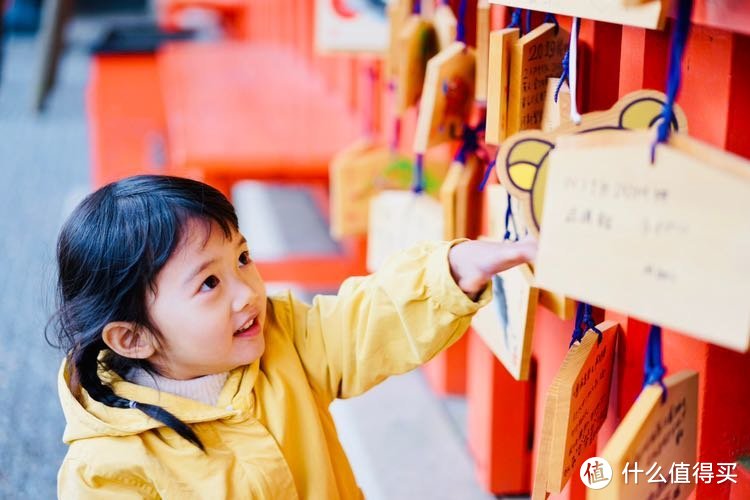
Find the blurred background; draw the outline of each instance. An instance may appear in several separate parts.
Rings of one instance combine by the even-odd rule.
[[[322,200],[330,155],[366,127],[345,111],[369,91],[364,77],[358,90],[339,91],[334,83],[360,68],[317,55],[315,71],[288,52],[259,54],[230,42],[247,27],[235,1],[213,2],[217,9],[177,10],[169,33],[156,27],[156,19],[172,16],[150,2],[136,0],[78,1],[4,0],[1,54],[0,105],[0,310],[0,498],[55,498],[56,471],[67,449],[61,441],[64,422],[57,397],[56,378],[62,353],[45,343],[44,328],[53,308],[55,238],[63,221],[78,201],[96,186],[125,175],[143,172],[169,172],[197,177],[203,175],[190,170],[195,161],[231,163],[248,150],[259,150],[246,116],[209,117],[201,114],[207,109],[226,109],[227,102],[214,99],[221,87],[214,87],[201,102],[174,85],[188,75],[209,88],[219,81],[247,78],[269,71],[291,71],[306,79],[306,100],[317,100],[318,108],[279,105],[279,125],[263,123],[280,142],[275,149],[285,149],[284,136],[326,114],[329,125],[320,128],[332,138],[320,147],[304,143],[280,163],[274,151],[261,151],[253,181],[244,181],[242,172],[222,170],[208,180],[231,194],[255,257],[269,262],[262,270],[271,290],[290,287],[308,301],[314,293],[334,291],[343,277],[364,272],[361,241],[331,239],[326,202]],[[337,424],[359,480],[368,498],[491,499],[477,483],[465,443],[466,409],[462,396],[436,396],[420,371],[390,380],[361,398],[333,405]],[[294,2],[297,16],[290,37],[308,62],[312,56],[311,30],[312,2]],[[194,57],[177,49],[157,68],[157,51],[167,39],[190,39],[196,50]],[[202,65],[222,64],[246,49],[246,72],[223,77]],[[383,3],[375,1],[358,6],[372,13],[374,30],[382,29]],[[249,143],[227,148],[225,130],[238,127]],[[207,119],[204,130],[184,130],[179,120]],[[193,151],[187,151],[193,134],[215,134]],[[205,52],[197,45],[226,41],[225,52]],[[366,55],[359,63],[363,71],[372,69]],[[195,99],[181,109],[174,98]],[[276,36],[269,27],[259,46]],[[159,93],[172,84],[169,96]],[[299,274],[302,284],[289,279]]]

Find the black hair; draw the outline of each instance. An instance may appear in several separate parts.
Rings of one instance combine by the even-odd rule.
[[[208,226],[216,222],[227,237],[239,228],[234,208],[224,195],[213,187],[197,181],[176,177],[152,175],[143,175],[128,178],[106,185],[86,197],[74,210],[62,228],[57,244],[58,281],[57,286],[57,310],[49,325],[54,328],[58,342],[53,344],[67,351],[69,375],[75,393],[81,387],[95,400],[114,408],[135,408],[171,428],[183,437],[205,451],[201,441],[189,426],[161,407],[121,398],[99,378],[98,369],[110,370],[123,376],[133,368],[139,367],[153,373],[154,369],[147,361],[126,358],[108,349],[102,338],[102,329],[109,323],[115,321],[131,322],[160,336],[148,313],[146,300],[149,291],[154,292],[157,275],[183,240],[188,220],[195,220]]]

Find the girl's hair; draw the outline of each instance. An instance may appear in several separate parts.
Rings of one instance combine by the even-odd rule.
[[[103,327],[113,321],[131,322],[152,332],[159,338],[160,334],[149,316],[146,301],[148,291],[155,293],[156,277],[185,236],[186,223],[190,220],[201,222],[209,228],[212,222],[217,223],[228,238],[238,228],[238,220],[233,207],[223,194],[206,184],[178,177],[143,175],[128,178],[106,185],[88,196],[75,209],[62,228],[57,245],[58,282],[57,287],[57,310],[50,323],[57,336],[57,345],[67,351],[69,375],[74,393],[81,387],[95,400],[114,408],[135,408],[166,425],[203,450],[203,445],[191,428],[161,407],[129,400],[116,395],[110,386],[102,382],[97,373],[100,367],[124,376],[136,366],[154,372],[148,361],[122,357],[108,349],[102,338]]]

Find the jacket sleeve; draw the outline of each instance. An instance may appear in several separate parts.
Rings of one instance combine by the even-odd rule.
[[[133,500],[138,499],[158,499],[159,495],[150,483],[141,478],[137,474],[126,471],[100,467],[74,459],[66,458],[63,463],[58,473],[58,498],[62,500],[93,499]]]
[[[326,399],[347,398],[360,394],[391,375],[404,373],[426,362],[460,338],[468,328],[473,314],[491,299],[491,283],[483,292],[477,301],[473,301],[458,287],[450,273],[448,254],[450,247],[464,240],[455,240],[451,242],[426,242],[411,248],[389,259],[376,273],[363,277],[354,277],[344,280],[336,296],[317,295],[311,306],[294,301],[294,343],[312,387]]]

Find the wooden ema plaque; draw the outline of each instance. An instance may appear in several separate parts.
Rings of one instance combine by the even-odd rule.
[[[398,68],[400,57],[401,49],[399,41],[399,37],[410,14],[411,10],[411,2],[406,0],[393,0],[388,3],[386,8],[389,21],[389,45],[386,66],[386,77],[390,80],[396,80],[398,77]]]
[[[513,46],[511,54],[508,97],[508,114],[506,132],[509,136],[526,129],[538,129],[541,125],[547,87],[548,78],[559,76],[562,70],[562,60],[568,47],[569,33],[552,23],[544,23],[519,39]]]
[[[666,500],[681,500],[687,498],[695,487],[693,468],[696,459],[697,445],[698,397],[698,373],[693,371],[684,371],[665,378],[664,382],[667,389],[666,401],[662,402],[662,388],[658,384],[647,386],[638,397],[610,439],[601,455],[611,465],[613,477],[609,485],[599,490],[588,490],[587,499],[592,500],[639,500],[643,499]],[[687,483],[670,480],[675,478],[672,464],[689,464],[689,471],[685,476]],[[627,466],[629,470],[642,469],[638,478],[632,474],[622,475]]]
[[[472,319],[472,327],[505,367],[509,374],[517,380],[528,380],[532,346],[532,340],[538,293],[531,270],[527,264],[514,267],[492,277],[493,295],[492,302],[478,311]]]
[[[668,145],[657,145],[655,164],[649,163],[653,133],[608,131],[560,138],[558,146],[551,154],[544,220],[537,261],[537,278],[541,286],[604,308],[615,310],[648,323],[657,324],[736,351],[747,352],[750,341],[750,162],[680,134],[673,134]]]
[[[508,192],[501,184],[488,184],[484,187],[487,192],[489,238],[494,239],[503,239],[505,232],[505,217],[508,201]],[[547,290],[539,289],[538,304],[549,310],[563,320],[572,320],[575,314],[576,304],[573,300]],[[522,237],[526,234],[525,219],[521,213],[522,209],[517,199],[510,197],[512,212],[508,227],[510,240]],[[529,268],[533,271],[533,267]]]
[[[489,48],[490,22],[490,8],[488,0],[479,0],[477,5],[476,52],[477,57],[475,87],[475,100],[484,104],[487,99],[487,79]]]
[[[461,139],[464,125],[469,116],[474,98],[476,56],[474,49],[468,47],[462,42],[453,42],[450,46],[431,59],[427,65],[417,121],[414,143],[414,152],[423,153],[432,146],[448,141]]]
[[[439,199],[443,209],[444,230],[443,235],[444,240],[451,240],[459,238],[473,238],[477,236],[481,214],[481,200],[478,188],[481,182],[483,173],[483,163],[474,155],[468,155],[466,165],[459,162],[453,162],[440,190]]]
[[[398,115],[402,113],[407,109],[418,102],[423,88],[427,62],[438,52],[438,43],[436,31],[432,23],[418,15],[411,15],[405,22],[398,40],[398,53],[397,96],[396,103]]]
[[[512,7],[542,11],[554,14],[581,18],[652,29],[662,29],[669,4],[668,0],[656,0],[644,1],[634,5],[631,0],[627,3],[621,0],[489,0],[493,3]]]
[[[450,46],[456,39],[457,27],[458,22],[450,6],[440,3],[435,9],[432,20],[437,34],[438,42],[440,51],[444,50]]]
[[[411,171],[411,160],[392,151],[384,145],[377,145],[367,141],[359,141],[337,154],[331,162],[329,171],[330,181],[330,229],[332,237],[341,238],[346,236],[366,234],[368,225],[370,197],[382,189],[408,188],[408,182],[400,186],[395,179],[389,181],[388,170],[398,168],[399,163],[405,163]],[[430,176],[430,185],[436,182]]]
[[[555,102],[555,92],[558,86],[559,78],[549,78],[548,81],[542,120],[540,128],[542,132],[549,132],[559,128],[564,125],[571,125],[570,113],[571,109],[571,99],[570,90],[566,81],[562,84],[558,93],[558,98]]]
[[[491,239],[496,239],[503,240],[505,233],[505,221],[508,204],[508,193],[504,186],[500,184],[488,184],[484,187],[487,192],[488,213],[488,224],[489,232],[487,236]],[[509,238],[515,240],[525,235],[525,227],[523,227],[523,218],[520,214],[520,206],[517,199],[511,197],[510,200],[512,212],[508,227],[510,233]]]
[[[429,195],[423,194],[417,194],[411,191],[395,191],[389,190],[378,193],[371,199],[367,247],[367,270],[374,273],[387,258],[398,252],[423,241],[443,241],[443,214],[441,204]]]
[[[599,336],[592,330],[587,331],[581,342],[573,345],[568,352],[548,391],[545,405],[542,432],[532,495],[532,499],[545,499],[548,493],[560,493],[573,473],[577,474],[581,463],[590,457],[581,455],[596,441],[598,432],[607,416],[616,341],[620,327],[618,323],[606,321],[596,326],[602,333],[602,341],[598,341]]]
[[[540,224],[547,178],[550,151],[554,149],[558,137],[571,134],[582,134],[589,135],[602,133],[612,130],[629,130],[646,129],[656,124],[666,98],[660,91],[642,90],[624,96],[609,110],[584,114],[579,125],[567,121],[557,129],[547,132],[533,130],[519,133],[504,141],[498,153],[495,171],[500,181],[521,203],[529,232],[538,237],[540,232]],[[674,106],[676,118],[672,125],[674,130],[687,131],[687,121],[680,106]]]
[[[487,90],[486,130],[485,135],[485,140],[488,144],[499,145],[507,135],[507,117],[510,70],[510,60],[513,47],[519,38],[519,28],[508,28],[507,29],[497,30],[490,33]]]

